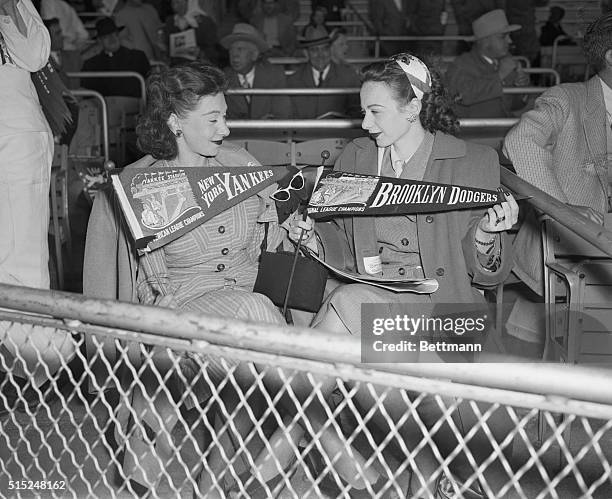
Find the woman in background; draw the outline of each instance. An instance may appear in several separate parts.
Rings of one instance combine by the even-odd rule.
[[[346,30],[340,27],[341,28],[336,28],[330,33],[330,37],[332,41],[330,48],[331,52],[331,58],[334,63],[339,64],[347,64],[347,59],[348,55],[349,47]]]
[[[198,59],[216,65],[220,62],[217,28],[215,21],[199,7],[198,0],[172,0],[171,4],[174,14],[166,18],[164,28],[164,40],[167,47],[171,65]],[[194,29],[196,47],[190,47],[187,52],[174,55],[170,55],[171,35]]]
[[[326,24],[327,9],[324,7],[318,7],[312,11],[309,19],[309,23],[303,28],[301,35],[303,38],[310,39],[324,38],[329,34],[329,30]]]

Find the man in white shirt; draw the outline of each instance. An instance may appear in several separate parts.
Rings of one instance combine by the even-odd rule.
[[[53,137],[41,109],[35,88],[31,80],[30,73],[40,70],[47,62],[50,52],[50,40],[48,32],[30,0],[0,0],[0,117],[0,267],[0,282],[44,288],[49,287],[47,235],[49,215],[48,206],[49,176],[53,150]]]
[[[50,172],[53,153],[53,136],[43,114],[30,73],[38,71],[46,65],[50,52],[49,34],[36,10],[30,0],[0,0],[0,283],[39,288],[49,288],[47,231],[48,233]],[[13,383],[25,387],[25,379],[33,378],[33,384],[40,385],[46,380],[45,369],[40,367],[41,362],[53,373],[74,354],[74,345],[69,334],[52,329],[0,320],[0,354],[9,365],[13,365],[11,375],[15,377],[1,389],[8,400],[8,405],[0,398],[0,413],[20,408]],[[34,398],[25,397],[28,404],[40,401],[36,393]],[[18,358],[14,364],[6,355]]]

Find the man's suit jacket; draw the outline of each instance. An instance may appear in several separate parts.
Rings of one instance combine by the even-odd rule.
[[[291,102],[288,96],[276,95],[251,96],[250,106],[245,96],[240,95],[227,95],[226,100],[228,107],[228,119],[260,119],[269,114],[278,119],[288,119],[291,115]],[[253,88],[287,88],[285,73],[281,66],[259,62],[255,66],[255,72],[253,84]],[[241,88],[238,72],[228,66],[225,71],[228,81],[229,88]]]
[[[83,71],[135,71],[146,77],[150,69],[150,64],[144,52],[134,49],[130,49],[122,46],[111,56],[103,52],[85,61],[83,65]],[[85,78],[81,80],[84,87],[100,92],[104,96],[114,96],[141,97],[141,90],[140,83],[134,78]]]
[[[462,118],[497,118],[510,116],[511,109],[522,106],[521,100],[503,94],[503,84],[498,72],[493,65],[487,61],[473,49],[462,54],[449,66],[445,76],[446,85],[451,96],[456,99],[455,110],[458,116]],[[513,73],[506,79],[511,80],[517,73]]]
[[[297,44],[297,34],[292,18],[285,14],[279,13],[276,16],[278,27],[278,33],[280,48],[286,56],[292,56],[295,51]],[[250,24],[254,26],[263,34],[264,20],[264,16],[262,12],[261,14],[257,14],[251,18]]]
[[[523,114],[519,123],[507,134],[504,144],[505,153],[512,161],[518,175],[562,202],[589,207],[602,213],[607,212],[607,191],[608,177],[607,168],[606,109],[599,77],[594,77],[585,83],[569,83],[551,87],[536,100],[534,109]],[[517,262],[515,273],[537,292],[543,293],[542,279],[543,275],[540,233],[538,224],[523,224],[515,242],[517,250]]]
[[[328,112],[334,112],[350,116],[357,116],[359,112],[359,100],[357,94],[340,94],[336,95],[316,96],[312,95],[291,97],[293,115],[294,119],[312,119]],[[329,71],[326,78],[320,88],[360,87],[360,82],[357,74],[350,66],[331,62]],[[292,88],[316,88],[310,64],[303,64],[299,70],[287,78],[287,87]]]
[[[446,27],[441,24],[441,15],[446,7],[446,0],[413,0],[407,4],[407,14],[410,21],[409,34],[417,36],[426,36],[443,35]],[[440,50],[440,45],[433,46],[435,52]]]
[[[406,20],[409,14],[409,0],[402,0],[402,11],[399,10],[394,0],[370,0],[369,5],[369,10],[370,18],[378,34],[382,36],[396,36],[407,34]]]

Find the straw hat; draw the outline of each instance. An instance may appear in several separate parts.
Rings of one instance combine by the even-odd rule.
[[[260,32],[252,25],[245,23],[236,23],[234,26],[231,34],[227,35],[220,40],[220,43],[224,48],[229,49],[232,43],[239,41],[247,41],[253,43],[257,47],[260,52],[265,52],[270,48]]]
[[[476,40],[485,38],[492,35],[513,32],[521,29],[521,25],[509,24],[504,10],[500,9],[497,9],[486,13],[474,20],[472,24],[473,36]]]

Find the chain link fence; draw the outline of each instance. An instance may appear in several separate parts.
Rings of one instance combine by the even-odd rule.
[[[65,293],[0,286],[0,371],[0,490],[1,497],[132,497],[146,494],[150,497],[402,497],[499,497],[544,498],[611,497],[612,409],[611,377],[607,372],[570,366],[526,364],[447,364],[361,365],[359,339],[326,335],[313,330],[245,323],[117,302],[96,301]]]

